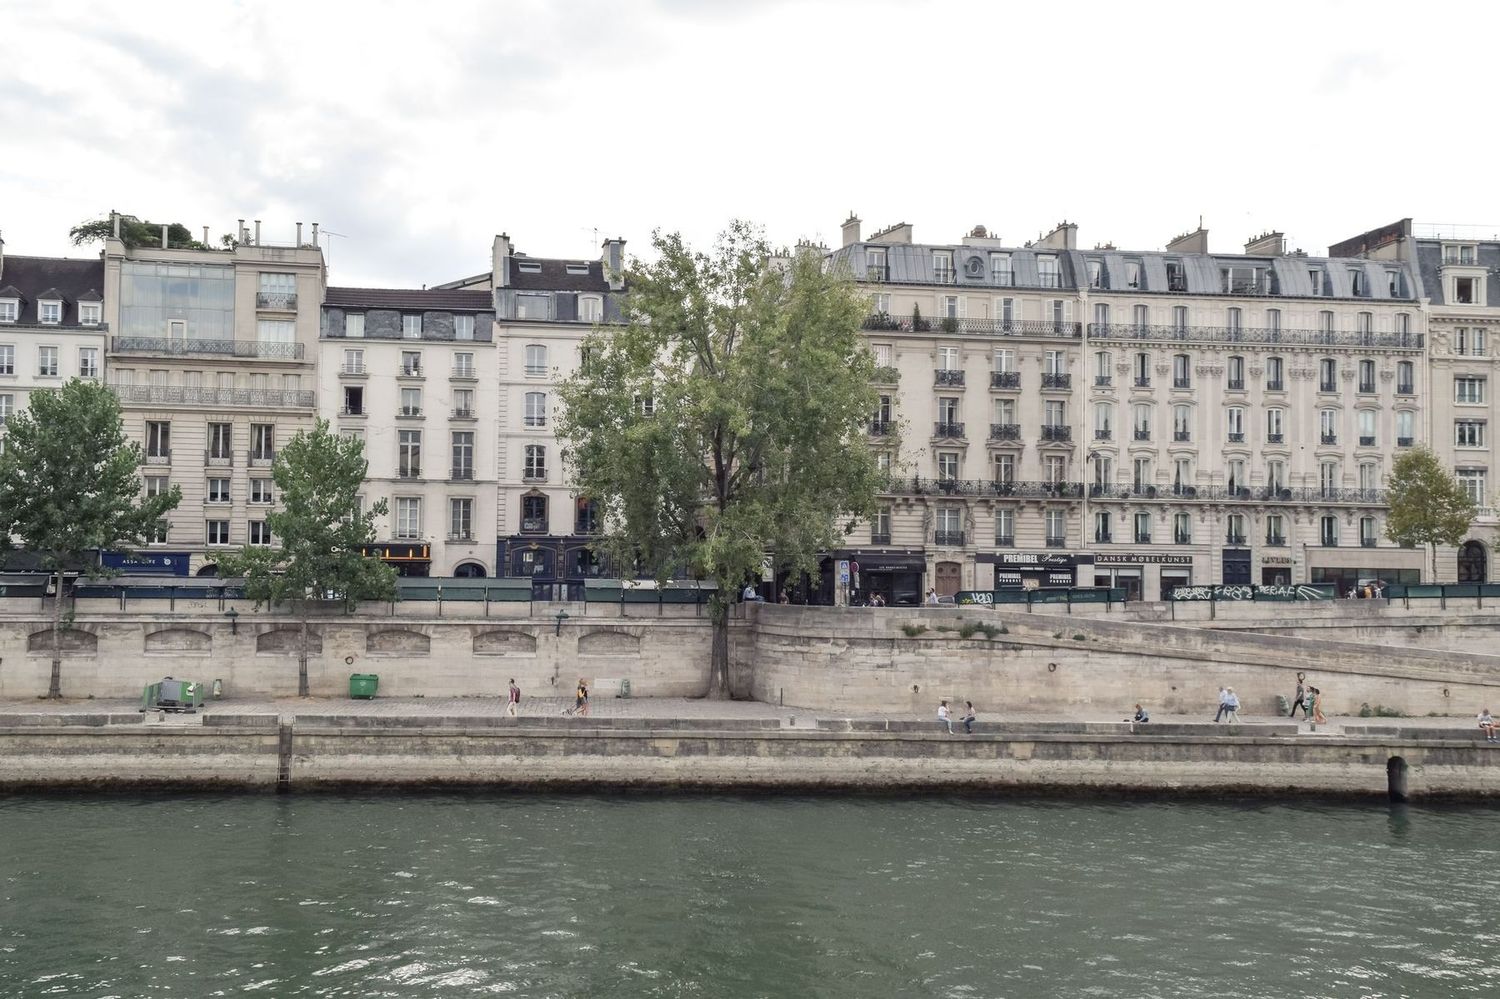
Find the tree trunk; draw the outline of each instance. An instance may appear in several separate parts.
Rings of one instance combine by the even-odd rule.
[[[305,605],[301,616],[300,629],[298,697],[310,697],[308,677],[309,627]]]
[[[51,639],[51,670],[47,698],[54,699],[61,699],[60,680],[61,656],[60,643],[60,628],[62,612],[64,577],[60,567],[55,574],[55,591],[53,625]]]
[[[1437,583],[1438,579],[1436,557],[1436,543],[1430,543],[1431,559],[1431,583]]]
[[[709,602],[712,631],[711,667],[707,699],[726,700],[732,697],[729,680],[729,604],[716,594]]]

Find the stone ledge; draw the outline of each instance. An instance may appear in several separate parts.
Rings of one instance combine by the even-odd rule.
[[[10,713],[0,714],[0,728],[102,727],[107,725],[142,724],[144,717],[140,712],[130,713]]]

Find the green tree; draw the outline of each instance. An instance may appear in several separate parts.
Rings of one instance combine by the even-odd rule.
[[[605,535],[601,545],[618,567],[652,572],[660,581],[681,570],[717,584],[710,603],[713,638],[708,697],[728,697],[728,611],[741,586],[761,573],[764,552],[792,572],[817,574],[817,554],[837,547],[857,517],[871,514],[880,477],[866,437],[875,402],[873,357],[859,331],[869,305],[846,277],[825,271],[814,253],[777,260],[752,226],[736,221],[709,255],[689,249],[678,235],[653,234],[656,262],[632,265],[622,328],[596,330],[585,342],[585,363],[561,388],[560,435],[569,442],[569,470],[579,494],[598,498]]]
[[[368,471],[362,441],[331,432],[327,422],[319,419],[312,430],[298,432],[275,457],[272,472],[279,507],[266,518],[276,547],[246,547],[219,560],[221,574],[244,577],[246,595],[259,606],[289,603],[296,608],[300,621],[298,696],[309,696],[308,671],[309,616],[320,603],[331,596],[349,605],[361,600],[387,599],[394,594],[395,572],[389,565],[363,554],[363,547],[375,539],[374,518],[387,512],[383,498],[361,513],[358,496]]]
[[[161,246],[161,224],[139,219],[131,215],[120,215],[120,238],[127,247]],[[113,234],[114,222],[110,216],[102,219],[85,221],[69,229],[69,236],[74,246],[103,241]],[[168,247],[183,249],[208,249],[213,248],[194,238],[188,228],[180,223],[168,223]]]
[[[1437,581],[1436,550],[1438,545],[1456,546],[1462,542],[1476,516],[1476,507],[1463,487],[1432,450],[1423,445],[1406,451],[1393,463],[1388,490],[1389,511],[1386,524],[1386,534],[1391,540],[1404,545],[1428,545],[1431,552],[1432,580]]]
[[[142,460],[139,446],[125,437],[116,395],[97,383],[74,379],[55,391],[32,391],[28,408],[10,417],[0,461],[0,546],[16,541],[56,578],[48,697],[60,698],[61,656],[60,641],[65,571],[93,578],[115,574],[100,564],[96,553],[103,550],[126,551],[144,544],[161,518],[181,501],[179,489],[143,498],[137,472]]]

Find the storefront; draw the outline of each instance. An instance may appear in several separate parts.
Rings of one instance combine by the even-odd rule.
[[[1327,547],[1309,547],[1306,551],[1308,566],[1308,582],[1333,584],[1341,596],[1368,582],[1415,584],[1421,581],[1427,553],[1424,549],[1391,547],[1349,548]]]
[[[517,536],[497,542],[498,574],[512,578],[531,579],[534,600],[584,600],[584,583],[590,579],[613,578],[613,572],[608,559],[593,549],[599,538],[590,536]]]
[[[1187,553],[1095,553],[1093,557],[1094,565],[1093,586],[1126,589],[1127,600],[1166,599],[1174,587],[1191,585],[1194,556]],[[1160,567],[1159,571],[1148,573],[1148,567]],[[1154,574],[1158,578],[1154,581],[1149,577]]]
[[[926,560],[922,550],[885,551],[855,549],[837,553],[837,559],[850,561],[850,603],[866,604],[872,595],[879,594],[887,606],[913,606],[921,603]],[[824,575],[831,578],[832,573],[825,571]]]
[[[1276,555],[1262,554],[1260,561],[1260,573],[1259,584],[1264,585],[1288,585],[1292,583],[1293,560],[1290,555]]]
[[[1040,552],[1007,551],[977,554],[976,561],[980,564],[993,564],[993,589],[1028,589],[1077,586],[1078,566],[1091,562],[1093,557],[1085,554],[1047,551]],[[976,572],[976,583],[983,577]]]
[[[429,545],[421,543],[399,542],[381,542],[362,547],[362,554],[367,557],[377,558],[394,568],[400,577],[426,577],[430,575],[431,562]]]
[[[100,555],[100,565],[129,575],[159,575],[188,576],[191,559],[189,552],[145,552],[125,553],[104,551]]]

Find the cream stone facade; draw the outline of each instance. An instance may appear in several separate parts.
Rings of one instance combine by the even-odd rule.
[[[1416,582],[1422,555],[1384,540],[1384,487],[1393,454],[1427,436],[1418,394],[1426,384],[1424,313],[1412,267],[1404,263],[1287,254],[1280,233],[1257,237],[1239,254],[1210,253],[1203,229],[1176,238],[1162,251],[1079,250],[1070,222],[1030,245],[1007,244],[979,228],[955,244],[918,244],[904,223],[861,240],[859,219],[850,218],[832,264],[846,269],[872,297],[867,332],[885,381],[870,443],[891,461],[893,485],[876,520],[851,536],[849,558],[877,565],[888,550],[920,558],[921,584],[939,591],[1034,585],[1114,585],[1151,600],[1187,583],[1335,582],[1343,589],[1366,577]],[[909,568],[874,574],[863,587],[904,603],[919,591]]]
[[[104,251],[104,314],[109,330],[109,383],[121,400],[126,431],[144,448],[143,484],[148,493],[179,485],[183,498],[144,555],[159,562],[209,574],[219,551],[247,544],[272,544],[266,517],[275,502],[270,470],[277,450],[297,432],[312,427],[315,411],[314,379],[320,308],[327,276],[315,224],[306,240],[301,222],[276,238],[262,239],[260,221],[251,231],[241,224],[234,247],[225,249],[170,248],[164,230],[161,245],[128,247],[116,236],[106,240]]]

